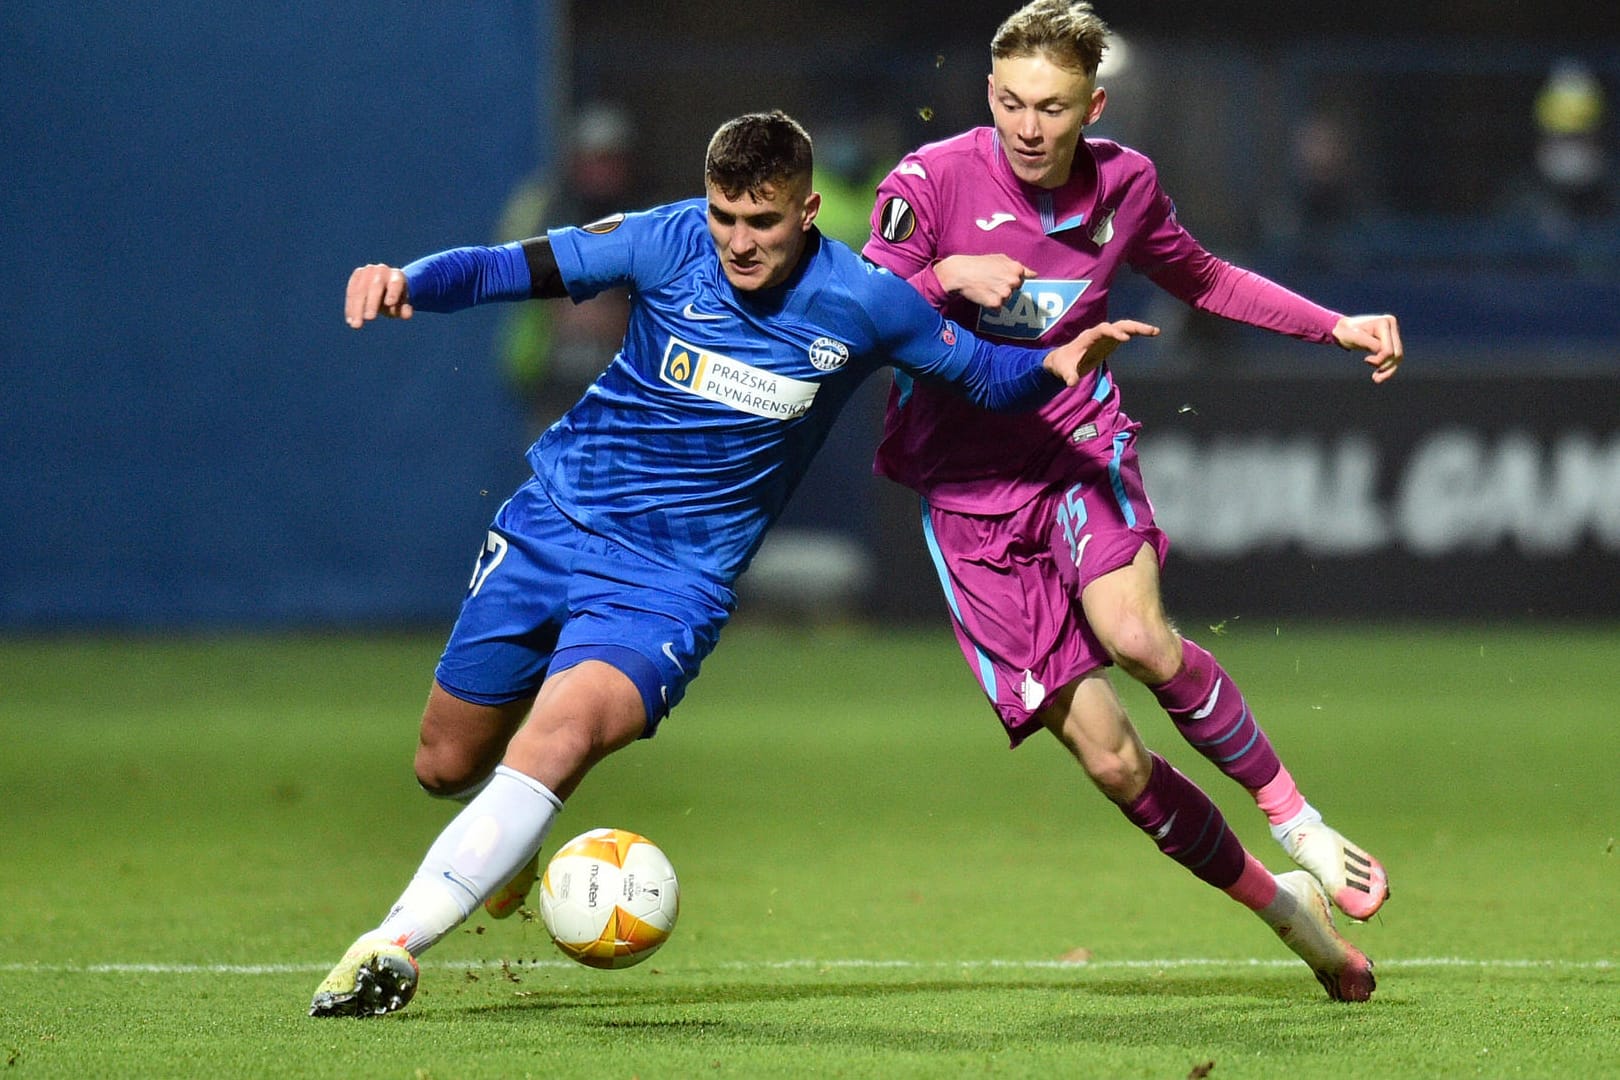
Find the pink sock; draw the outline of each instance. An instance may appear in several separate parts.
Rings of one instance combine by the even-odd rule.
[[[1278,887],[1272,874],[1250,854],[1245,851],[1245,864],[1237,881],[1224,889],[1228,895],[1252,910],[1261,910],[1272,902],[1276,895]]]
[[[1279,764],[1277,776],[1255,792],[1256,802],[1273,826],[1292,820],[1304,809],[1305,801],[1287,768]]]

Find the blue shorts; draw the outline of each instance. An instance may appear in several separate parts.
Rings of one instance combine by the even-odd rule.
[[[581,528],[556,507],[539,481],[531,478],[498,510],[478,558],[461,610],[436,670],[436,681],[453,696],[479,704],[498,705],[535,695],[546,676],[590,659],[606,662],[629,677],[641,693],[648,714],[644,737],[651,737],[662,717],[680,701],[735,607],[735,593],[709,579],[655,563],[609,538]]]

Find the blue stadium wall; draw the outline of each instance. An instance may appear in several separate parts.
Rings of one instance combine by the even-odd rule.
[[[551,86],[550,0],[441,4],[135,5],[99,1],[0,5],[6,59],[0,66],[0,203],[4,276],[0,307],[0,629],[357,622],[442,617],[453,610],[494,503],[521,473],[522,421],[504,396],[491,358],[493,321],[486,312],[347,330],[340,303],[348,272],[363,261],[399,262],[441,246],[490,240],[505,196],[552,146],[539,88]]]

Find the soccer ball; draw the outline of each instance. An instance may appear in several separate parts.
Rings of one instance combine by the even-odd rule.
[[[630,967],[648,958],[667,940],[676,922],[679,904],[679,887],[673,867],[663,852],[643,836],[622,829],[604,828],[588,831],[564,844],[549,861],[540,883],[539,904],[544,925],[562,953],[592,968],[611,969]]]

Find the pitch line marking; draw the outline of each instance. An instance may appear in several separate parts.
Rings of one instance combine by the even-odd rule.
[[[697,965],[687,970],[694,972],[717,969],[732,971],[767,970],[985,970],[1174,970],[1251,968],[1296,968],[1300,962],[1295,958],[1196,958],[1097,960],[1080,962],[1044,960],[911,961],[907,960],[822,960],[802,959]],[[0,973],[87,974],[271,975],[325,973],[331,966],[325,963],[246,964],[144,963],[137,962],[70,964],[35,962],[0,962]],[[1580,961],[1548,959],[1483,959],[1459,957],[1418,957],[1375,960],[1377,970],[1444,968],[1488,970],[1550,970],[1607,971],[1620,969],[1620,962],[1609,960]],[[452,960],[423,962],[422,967],[450,970],[499,969],[503,964],[523,969],[549,968],[573,970],[579,965],[565,959],[545,960]]]

